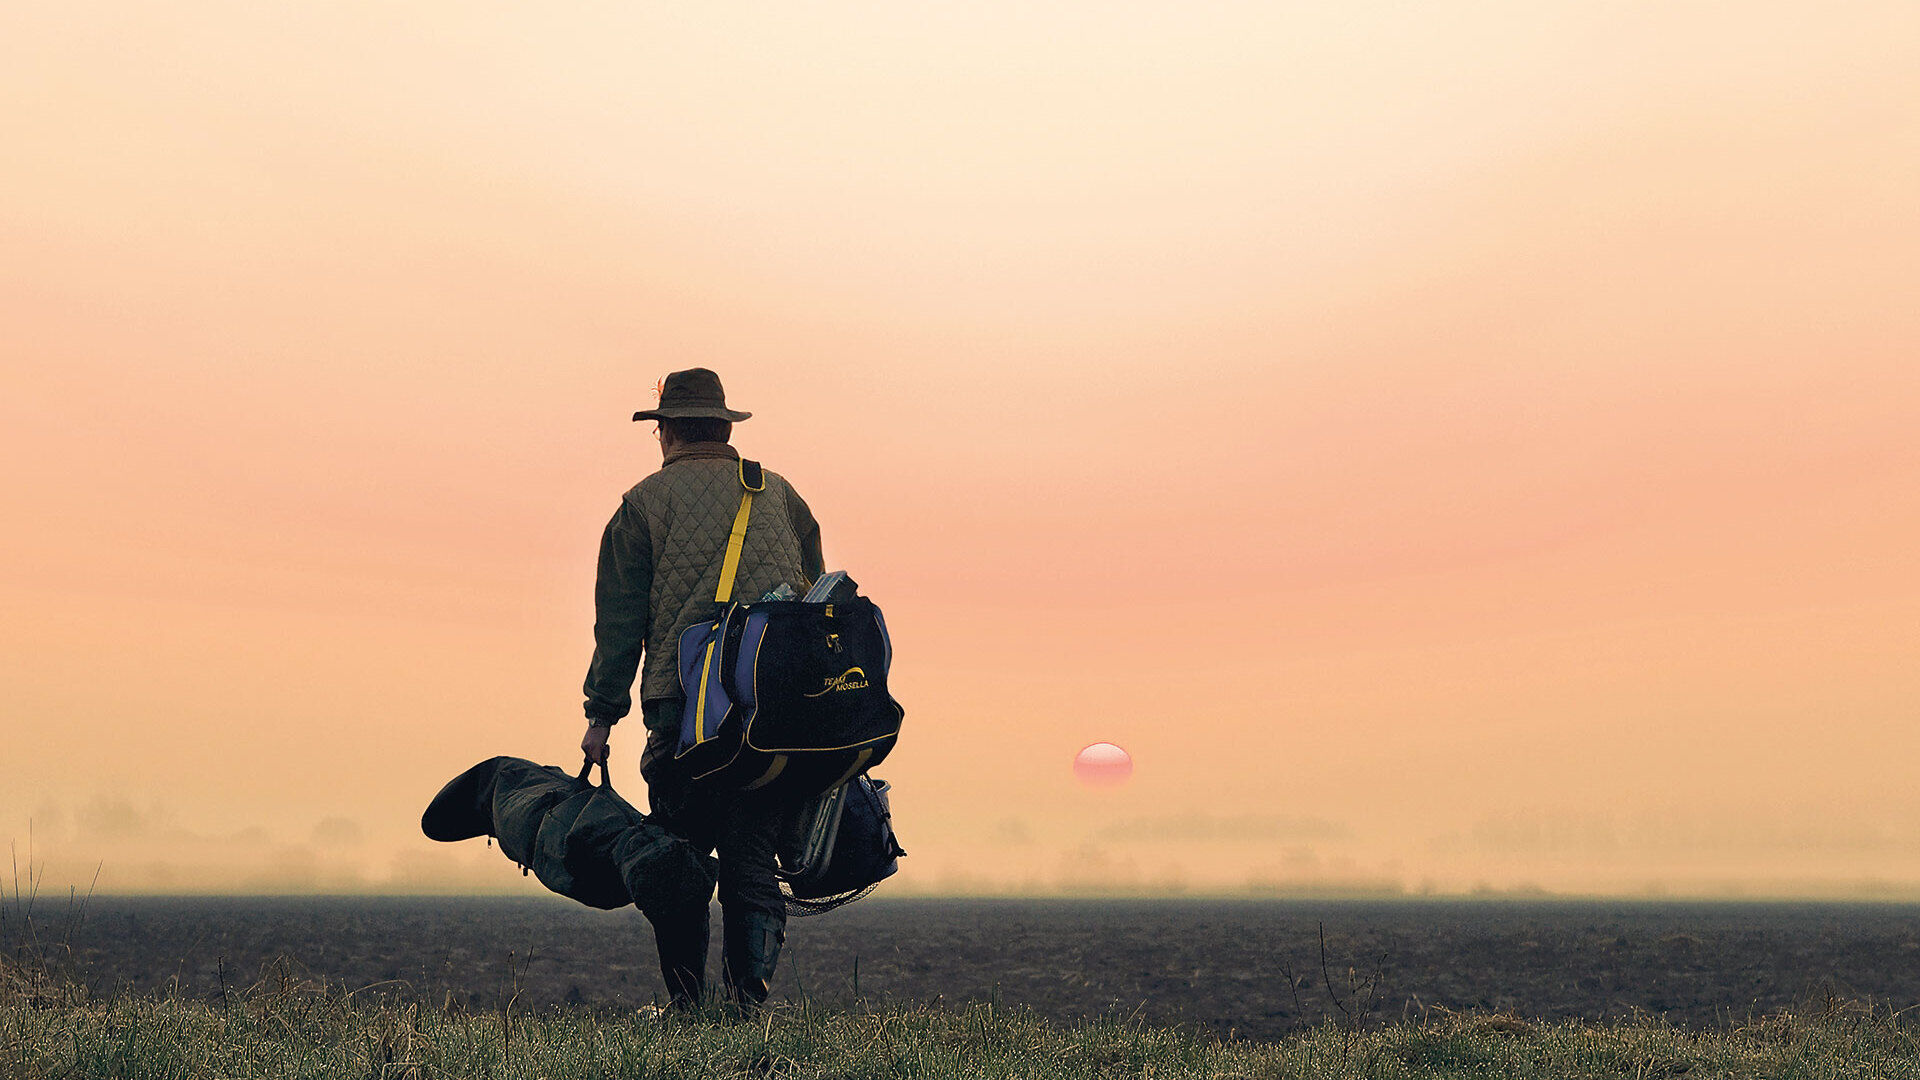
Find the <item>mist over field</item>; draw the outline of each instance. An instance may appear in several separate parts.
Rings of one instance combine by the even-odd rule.
[[[1827,831],[1788,822],[1740,821],[1707,828],[1647,817],[1634,821],[1516,814],[1478,821],[1466,832],[1431,836],[1415,850],[1421,872],[1396,857],[1370,858],[1383,844],[1328,819],[1190,814],[1131,817],[1091,825],[1074,838],[1056,824],[1005,815],[966,819],[958,830],[909,815],[901,821],[911,856],[884,889],[893,896],[1272,897],[1581,897],[1920,901],[1920,888],[1896,872],[1914,853],[1913,844],[1881,830]],[[13,845],[23,871],[30,851],[43,891],[182,894],[452,894],[542,897],[546,890],[482,842],[432,846],[389,824],[382,834],[349,817],[325,817],[305,832],[283,837],[259,825],[205,834],[178,825],[164,809],[144,814],[125,801],[102,799],[67,814],[49,805]],[[918,869],[919,853],[931,847],[938,869]],[[92,865],[74,857],[77,851],[95,855]],[[1008,863],[1036,870],[1008,874]]]

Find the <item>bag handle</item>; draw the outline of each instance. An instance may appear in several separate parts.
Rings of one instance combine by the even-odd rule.
[[[576,778],[579,783],[588,783],[591,770],[596,763],[592,758],[585,758],[583,765]],[[600,787],[611,792],[612,789],[606,761],[602,760],[597,763],[600,767],[601,773],[601,782]]]
[[[723,607],[730,603],[737,576],[754,495],[765,489],[764,471],[758,462],[742,459],[739,463],[739,478],[743,491],[727,544],[715,597],[715,605]]]

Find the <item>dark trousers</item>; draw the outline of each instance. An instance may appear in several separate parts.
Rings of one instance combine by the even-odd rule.
[[[782,807],[747,793],[711,790],[689,785],[677,772],[673,758],[677,737],[650,724],[640,770],[648,786],[651,820],[687,839],[700,853],[715,852],[718,862],[718,897],[722,911],[722,980],[730,998],[757,1004],[766,999],[784,935],[786,908],[776,874],[776,847],[783,824]],[[704,897],[696,908],[650,914],[667,989],[677,1004],[698,1001],[703,991],[711,917]],[[658,708],[677,718],[680,703],[649,703],[642,707],[651,719]]]

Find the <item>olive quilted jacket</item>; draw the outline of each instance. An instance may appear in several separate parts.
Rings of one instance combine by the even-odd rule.
[[[595,650],[585,683],[585,714],[590,720],[615,722],[632,710],[631,687],[639,670],[643,702],[683,698],[675,665],[676,641],[683,630],[711,614],[725,549],[741,495],[737,451],[726,443],[694,443],[676,449],[657,471],[629,489],[602,535],[596,590]],[[784,478],[767,469],[764,490],[755,495],[733,597],[751,601],[785,581],[801,593],[823,572],[819,527],[807,505]]]

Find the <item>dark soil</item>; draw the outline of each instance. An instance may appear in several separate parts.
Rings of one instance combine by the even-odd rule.
[[[857,992],[879,1003],[997,1000],[1063,1019],[1117,1012],[1263,1038],[1339,1015],[1341,1006],[1374,1022],[1430,1007],[1510,1011],[1527,1017],[1600,1019],[1647,1012],[1692,1025],[1722,1024],[1836,994],[1903,1007],[1920,1002],[1920,907],[1862,905],[1425,902],[889,900],[875,898],[822,917],[792,920],[775,993],[843,1004]],[[293,977],[493,1007],[517,993],[520,1007],[567,1002],[631,1008],[662,993],[649,928],[636,911],[598,912],[559,901],[464,898],[95,898],[73,938],[75,962],[96,989],[165,990],[210,997],[277,976],[275,959],[290,958]],[[60,928],[58,910],[40,928]]]

